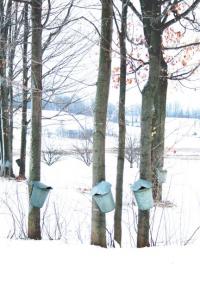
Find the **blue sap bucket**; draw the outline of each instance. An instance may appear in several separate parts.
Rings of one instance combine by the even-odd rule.
[[[111,185],[110,183],[105,181],[101,181],[101,182],[94,186],[91,193],[97,205],[102,213],[107,213],[111,211],[115,208],[115,205],[111,190]]]
[[[51,186],[48,186],[44,184],[39,181],[32,181],[32,191],[30,199],[30,203],[33,207],[40,208],[44,205],[45,200],[46,200],[49,193],[52,188]]]
[[[131,187],[131,188],[133,192],[139,209],[142,210],[148,210],[153,207],[153,203],[152,188],[152,183],[149,181],[141,179],[140,179],[134,183]]]
[[[156,171],[156,175],[159,183],[161,184],[166,182],[167,174],[167,170],[163,169],[157,169]]]

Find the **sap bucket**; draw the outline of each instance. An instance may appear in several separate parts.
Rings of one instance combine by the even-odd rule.
[[[44,184],[39,181],[33,181],[32,184],[32,190],[30,202],[32,206],[38,208],[42,208],[44,204],[45,200],[46,200],[49,193],[52,188],[51,186],[48,186]]]
[[[161,184],[166,182],[167,174],[167,170],[161,169],[157,169],[156,171],[157,175],[156,173],[158,181],[160,184]]]
[[[21,165],[21,159],[19,158],[20,159],[16,159],[16,162],[19,168]]]
[[[133,192],[139,209],[142,210],[148,210],[153,207],[153,203],[152,188],[152,183],[149,181],[141,179],[140,179],[134,183],[131,187],[131,188]]]
[[[110,183],[105,181],[102,181],[100,182],[92,188],[92,192],[91,193],[97,205],[102,213],[107,213],[111,211],[115,208],[115,204],[113,198],[111,190],[111,185]]]

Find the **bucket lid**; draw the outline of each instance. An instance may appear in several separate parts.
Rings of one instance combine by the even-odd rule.
[[[105,181],[102,181],[100,182],[96,185],[93,187],[91,192],[92,196],[96,195],[96,194],[100,195],[104,195],[110,192],[111,190],[111,184],[109,182]]]
[[[51,186],[48,186],[44,184],[39,181],[33,181],[31,182],[33,187],[34,186],[35,186],[40,189],[48,190],[53,189]]]
[[[152,188],[152,182],[142,179],[137,180],[132,186],[131,184],[131,189],[135,192],[141,189],[142,188]]]

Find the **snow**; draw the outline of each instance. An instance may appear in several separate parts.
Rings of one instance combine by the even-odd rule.
[[[167,181],[163,186],[163,200],[171,203],[172,207],[156,208],[152,210],[152,243],[159,245],[181,245],[185,244],[199,225],[200,204],[198,183],[200,164],[199,155],[200,143],[199,134],[200,124],[199,120],[166,118],[166,134],[165,167],[168,171]],[[50,167],[42,163],[41,174],[41,181],[53,187],[47,203],[42,211],[44,237],[57,238],[61,237],[69,242],[89,243],[91,216],[91,198],[90,194],[92,179],[92,166],[88,167],[71,155],[67,155]],[[23,226],[25,233],[28,227],[26,223],[28,207],[27,182],[21,182],[0,180],[1,193],[0,198],[0,212],[1,216],[0,237],[10,237],[14,234],[15,238],[19,237],[19,232]],[[92,128],[92,118],[79,115],[77,123],[73,117],[65,115],[59,115],[55,118],[51,118],[57,112],[44,111],[43,128],[48,129],[51,134],[48,138],[43,130],[43,150],[48,144],[66,151],[70,149],[78,140],[56,136],[57,129],[61,126],[65,129],[80,129],[79,122],[84,127]],[[138,168],[135,164],[133,169],[129,169],[129,162],[125,162],[124,184],[123,229],[123,246],[135,246],[136,238],[137,208],[130,187],[139,176]],[[110,150],[117,146],[117,138],[108,136],[106,140],[106,180],[112,184],[112,191],[115,195],[116,168],[117,156]],[[15,117],[14,147],[15,159],[19,157],[20,125],[20,112]],[[108,230],[113,236],[113,213],[108,213],[107,218]],[[127,131],[133,136],[139,136],[140,128],[127,126]],[[115,133],[117,132],[117,124],[109,122],[107,127]],[[18,174],[18,167],[14,163],[14,173]],[[58,217],[61,228],[53,226],[57,223]],[[9,213],[14,210],[15,221]],[[192,241],[198,239],[198,230]],[[29,157],[27,157],[27,168],[29,165]],[[20,202],[21,208],[15,204]],[[18,232],[14,233],[17,226]]]
[[[168,172],[166,181],[163,185],[163,201],[171,205],[156,206],[151,211],[151,219],[150,242],[157,247],[141,249],[136,249],[136,239],[137,207],[130,187],[138,178],[138,169],[135,164],[132,170],[126,160],[125,165],[123,211],[123,218],[122,227],[123,231],[122,248],[111,248],[113,236],[113,211],[106,215],[108,233],[107,237],[108,249],[103,249],[90,245],[91,207],[91,200],[92,166],[88,167],[71,155],[64,156],[61,160],[49,167],[42,162],[41,169],[41,182],[54,187],[41,211],[42,241],[32,241],[27,239],[28,192],[27,181],[18,182],[14,180],[0,179],[0,277],[1,286],[0,293],[2,300],[21,299],[68,299],[72,300],[81,299],[152,299],[199,299],[198,282],[198,274],[200,267],[199,253],[200,243],[200,201],[199,178],[200,162],[199,155],[200,143],[199,134],[200,124],[199,120],[182,119],[167,119],[166,126],[166,135],[165,168]],[[107,142],[106,163],[106,180],[112,184],[112,192],[115,197],[116,164],[117,160],[116,154],[110,151],[111,147],[116,147],[118,141],[113,137],[108,137]],[[70,149],[75,140],[58,137],[53,137],[46,140],[65,149]],[[43,125],[54,133],[60,125],[60,120],[43,119]],[[19,157],[19,129],[17,125],[14,134],[15,138],[14,147],[15,159]],[[67,117],[62,126],[69,128],[78,128]],[[129,127],[127,131],[139,137],[139,127]],[[80,115],[79,120],[85,127],[85,118]],[[110,128],[115,132],[116,124],[110,124]],[[19,169],[15,163],[14,170],[16,175]],[[92,124],[90,118],[86,124]]]
[[[199,223],[200,207],[199,175],[200,163],[199,156],[200,142],[199,135],[200,121],[192,119],[179,119],[167,118],[166,123],[165,169],[167,169],[167,180],[163,187],[163,200],[170,205],[152,208],[151,213],[151,244],[159,246],[182,245],[196,243],[200,236]],[[41,182],[53,187],[48,199],[41,211],[42,227],[42,235],[44,239],[61,239],[71,243],[88,245],[90,241],[91,209],[91,202],[92,166],[88,167],[71,155],[64,155],[61,160],[49,167],[42,162],[41,169]],[[27,182],[17,182],[13,180],[8,181],[0,179],[0,238],[26,238],[27,230],[28,198]],[[127,160],[125,163],[124,184],[123,215],[123,238],[122,243],[123,247],[136,247],[137,208],[130,186],[138,179],[139,173],[136,165],[131,169]],[[106,142],[106,180],[112,184],[112,191],[115,198],[115,190],[117,155],[110,150],[117,146],[117,138],[108,136]],[[43,127],[49,129],[50,133],[55,133],[61,125],[66,129],[74,128],[79,129],[78,124],[73,117],[64,115],[51,118],[56,112],[44,111]],[[70,150],[76,140],[53,135],[47,138],[43,130],[43,149],[46,143],[64,150]],[[20,114],[16,114],[15,118],[14,147],[15,159],[19,157]],[[107,214],[108,245],[112,245],[113,233],[113,212]],[[92,118],[79,115],[75,116],[84,128],[87,123],[87,128],[92,128]],[[128,126],[127,130],[131,135],[139,136],[140,128]],[[108,127],[112,128],[113,132],[117,132],[117,125],[110,122]],[[18,167],[14,163],[14,173],[18,174]],[[27,169],[29,165],[29,157],[27,157]]]
[[[96,299],[125,299],[127,300],[138,299],[166,300],[171,299],[199,299],[199,277],[198,275],[200,267],[199,252],[199,247],[190,246],[181,248],[175,247],[162,248],[126,249],[103,249],[93,246],[80,246],[68,245],[64,242],[58,241],[16,241],[0,240],[0,264],[1,298],[5,300],[18,299],[22,300],[43,299],[56,299],[63,300],[67,299],[76,300],[85,299],[89,300]]]

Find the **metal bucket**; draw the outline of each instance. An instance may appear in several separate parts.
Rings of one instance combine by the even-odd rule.
[[[161,184],[166,182],[167,174],[167,170],[161,169],[157,169],[156,171],[157,175],[156,173],[158,181],[160,184]]]
[[[46,200],[49,193],[52,188],[51,186],[48,186],[44,184],[39,181],[34,181],[30,184],[32,184],[32,190],[30,200],[30,204],[34,207],[38,208],[42,208],[44,204],[45,200]]]
[[[115,208],[115,205],[113,197],[111,190],[111,185],[110,183],[105,181],[102,181],[96,185],[92,188],[92,193],[91,191],[92,196],[101,212],[103,213],[107,213],[111,211]]]
[[[153,207],[153,203],[152,188],[152,183],[149,181],[141,179],[140,179],[134,183],[131,187],[131,188],[133,192],[139,209],[142,210],[148,210]]]
[[[19,158],[20,159],[16,159],[16,162],[19,168],[21,165],[21,159]]]

